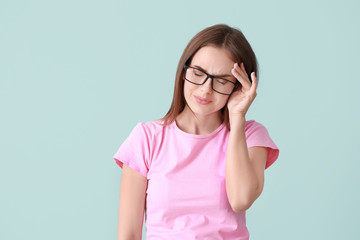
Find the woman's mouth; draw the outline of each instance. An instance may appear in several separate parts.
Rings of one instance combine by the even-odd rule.
[[[212,102],[212,101],[205,98],[202,98],[194,95],[195,100],[200,104],[202,105],[206,105]]]

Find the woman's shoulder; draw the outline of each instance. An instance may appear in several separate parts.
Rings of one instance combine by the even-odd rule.
[[[138,123],[136,126],[136,128],[141,128],[142,130],[143,131],[148,134],[153,135],[159,132],[162,132],[164,128],[170,126],[165,124],[164,125],[164,121],[160,119],[160,120],[147,121],[139,122]]]
[[[261,123],[257,121],[253,120],[248,120],[247,122],[246,120],[245,127],[245,132],[250,133],[256,131],[263,130],[261,131],[267,130],[265,126]]]
[[[253,127],[254,126],[258,126],[263,125],[257,121],[253,120],[247,120],[245,124],[245,128]]]

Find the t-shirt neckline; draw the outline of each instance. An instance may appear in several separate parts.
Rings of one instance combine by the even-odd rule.
[[[172,124],[171,124],[175,130],[177,132],[183,135],[184,136],[192,138],[196,138],[200,139],[209,138],[215,135],[222,130],[225,126],[224,122],[220,124],[218,128],[211,133],[202,135],[193,134],[185,132],[179,128],[176,122],[176,120],[174,120]]]

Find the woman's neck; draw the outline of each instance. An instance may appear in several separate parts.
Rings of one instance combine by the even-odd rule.
[[[202,115],[195,114],[187,105],[184,110],[176,117],[176,122],[178,127],[183,131],[192,134],[200,135],[204,135],[209,134],[213,132],[221,125],[223,121],[223,117],[220,111],[217,112],[206,116]]]

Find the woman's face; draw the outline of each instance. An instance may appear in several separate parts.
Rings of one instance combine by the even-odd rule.
[[[184,97],[189,108],[197,115],[207,117],[214,115],[214,116],[218,115],[220,110],[224,107],[230,95],[223,95],[213,90],[211,86],[211,80],[209,77],[203,85],[197,85],[184,80]],[[198,68],[209,74],[227,79],[233,82],[237,81],[231,72],[235,62],[231,59],[231,55],[226,49],[213,46],[205,46],[198,50],[191,61],[190,66]]]

